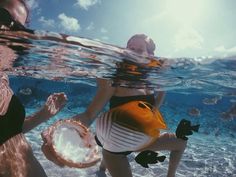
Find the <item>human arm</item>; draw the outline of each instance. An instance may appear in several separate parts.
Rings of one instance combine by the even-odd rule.
[[[158,91],[155,99],[155,108],[159,109],[163,102],[165,97],[165,92],[163,91]]]
[[[85,111],[86,112],[84,112],[73,117],[73,119],[77,120],[83,123],[84,125],[89,127],[92,123],[96,117],[96,116],[103,108],[109,100],[114,93],[115,89],[115,88],[111,86],[110,81],[103,79],[97,79],[97,86],[98,88],[96,94],[91,102]]]
[[[65,94],[63,93],[55,93],[51,95],[50,95],[47,100],[45,104],[40,110],[35,113],[31,115],[26,117],[23,126],[23,133],[26,133],[34,128],[40,124],[46,121],[51,117],[57,114],[64,106],[67,99]]]
[[[92,123],[96,117],[96,116],[103,108],[109,100],[110,98],[113,94],[115,89],[112,87],[111,86],[110,82],[104,79],[97,79],[97,90],[95,95],[91,102],[84,112],[80,114],[76,115],[69,119],[73,119],[80,122],[87,127],[89,127]],[[62,167],[65,165],[57,158],[57,157],[51,148],[52,148],[52,140],[51,136],[49,132],[45,132],[47,133],[42,133],[42,136],[44,140],[44,144],[42,146],[42,150],[47,158],[49,160]]]

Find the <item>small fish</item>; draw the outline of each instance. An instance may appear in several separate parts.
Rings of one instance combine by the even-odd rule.
[[[146,168],[149,168],[148,164],[155,164],[159,162],[163,162],[165,160],[166,156],[158,156],[158,153],[155,152],[150,150],[145,150],[147,151],[143,151],[138,154],[135,158],[135,161],[142,166]]]
[[[194,130],[194,132],[198,132],[200,125],[198,124],[199,125],[194,125],[192,126],[190,121],[186,120],[187,119],[182,119],[178,125],[176,130],[176,134],[177,138],[184,139],[182,140],[187,140],[189,139],[185,136],[192,135]]]
[[[217,104],[217,102],[222,98],[218,97],[213,97],[215,98],[204,98],[202,102],[204,103],[202,104],[209,105],[213,105]]]
[[[225,120],[232,120],[236,118],[236,104],[234,104],[225,112],[221,113],[221,117]]]
[[[191,108],[190,110],[189,108],[188,114],[191,116],[200,116],[200,110],[196,108]]]

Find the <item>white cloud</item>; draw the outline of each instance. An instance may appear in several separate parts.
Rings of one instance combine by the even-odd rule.
[[[101,30],[101,33],[107,33],[108,32],[105,28],[101,28],[100,32]]]
[[[109,39],[109,37],[107,36],[103,36],[101,37],[102,41],[108,41]]]
[[[92,22],[90,22],[89,26],[85,27],[87,28],[85,29],[90,31],[94,29],[94,23]]]
[[[43,26],[48,27],[55,27],[55,21],[52,19],[45,19],[45,17],[43,16],[41,16],[38,21],[42,23]]]
[[[75,0],[77,1],[75,5],[77,5],[86,10],[90,9],[88,8],[98,3],[100,1],[98,0]]]
[[[181,30],[180,29],[177,33],[174,38],[174,42],[175,50],[178,51],[186,49],[201,49],[204,41],[204,39],[198,31],[191,27],[184,26]]]
[[[58,15],[58,17],[61,21],[60,24],[65,30],[70,31],[74,31],[74,32],[78,30],[80,30],[80,25],[77,19],[73,17],[69,17],[67,16],[63,13],[62,13]]]
[[[41,8],[37,8],[35,11],[36,14],[39,15],[41,14],[42,10]]]
[[[101,42],[101,40],[97,38],[94,38],[93,40]]]
[[[38,7],[39,7],[38,1],[36,0],[27,0],[26,2],[27,4],[31,11],[32,10],[33,10],[37,8]]]
[[[159,23],[158,22],[163,20],[167,18],[168,16],[168,12],[166,11],[161,11],[163,12],[159,12],[159,13],[154,15],[152,14],[145,19],[144,22],[147,26],[148,25],[155,23]]]
[[[236,46],[235,46],[231,48],[226,49],[228,48],[224,48],[226,47],[222,45],[217,47],[214,49],[214,51],[227,54],[236,54]]]

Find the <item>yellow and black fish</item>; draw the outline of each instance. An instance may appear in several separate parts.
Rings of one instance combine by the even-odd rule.
[[[154,108],[149,104],[145,102],[141,101],[132,101],[117,107],[113,108],[109,111],[102,114],[97,118],[96,127],[96,135],[104,149],[113,152],[135,151],[139,151],[143,149],[154,142],[158,138],[160,134],[160,129],[167,129],[166,125],[160,112],[155,108]]]

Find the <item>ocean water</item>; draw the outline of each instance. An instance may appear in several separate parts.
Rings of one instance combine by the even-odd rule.
[[[122,48],[115,46],[84,38],[63,35],[56,33],[41,31],[37,31],[33,34],[14,32],[6,32],[0,31],[0,56],[9,59],[9,62],[4,64],[4,71],[8,73],[10,77],[10,84],[15,93],[26,107],[27,114],[31,114],[42,106],[47,97],[52,93],[57,92],[65,92],[68,98],[68,102],[61,112],[49,120],[28,133],[26,135],[33,149],[35,155],[42,165],[49,177],[72,177],[81,176],[85,177],[106,176],[110,176],[107,171],[105,175],[97,173],[99,163],[93,167],[82,169],[78,169],[66,167],[61,168],[46,159],[41,151],[42,140],[40,134],[45,129],[59,119],[65,119],[85,110],[94,95],[96,90],[95,77],[113,78],[116,70],[116,63],[125,60],[138,62],[148,62],[149,58],[144,58],[140,61],[140,57]],[[189,120],[194,124],[201,124],[199,132],[189,137],[188,144],[176,174],[177,177],[236,177],[236,72],[236,56],[221,58],[209,58],[205,57],[189,58],[188,57],[167,59],[170,61],[165,68],[158,67],[150,69],[148,76],[142,77],[136,73],[133,75],[128,75],[133,86],[141,85],[140,83],[156,90],[166,90],[166,97],[164,102],[160,109],[168,125],[168,132],[174,132],[179,121],[184,118]],[[135,154],[131,154],[129,157],[134,177],[154,177],[158,176],[162,177],[166,176],[168,165],[169,151],[164,151],[159,153],[166,155],[167,159],[162,163],[155,164],[146,169],[137,164],[134,160]],[[146,73],[146,67],[138,71],[142,74]],[[90,131],[94,132],[95,125],[93,124]],[[130,85],[123,85],[127,87]]]

